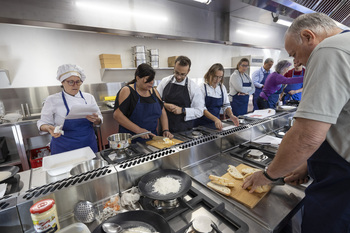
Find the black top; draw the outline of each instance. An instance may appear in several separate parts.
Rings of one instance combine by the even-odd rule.
[[[135,108],[139,98],[137,93],[132,87],[128,86],[130,90],[130,95],[121,103],[123,104],[119,104],[119,95],[120,91],[118,92],[115,100],[115,104],[114,111],[118,109],[119,108],[122,113],[127,117],[129,118],[133,112]],[[151,96],[147,97],[144,97],[140,96],[140,102],[143,103],[155,103],[155,99]],[[162,110],[163,108],[163,102],[158,97],[155,93],[155,90],[153,90],[153,94],[150,90],[151,95],[153,95],[160,101],[158,101],[160,104]]]

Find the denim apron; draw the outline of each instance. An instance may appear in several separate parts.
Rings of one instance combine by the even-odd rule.
[[[207,91],[206,84],[204,84],[205,92],[205,105],[208,111],[213,115],[219,119],[220,119],[220,111],[223,105],[224,98],[223,97],[223,92],[221,84],[219,84],[221,91],[221,98],[217,98],[208,96]],[[195,124],[194,122],[195,127],[201,125],[206,125],[210,127],[214,127],[215,129],[215,123],[211,120],[208,118],[204,116],[203,116],[200,118],[195,120]]]
[[[79,119],[65,119],[63,127],[64,134],[57,138],[52,138],[50,145],[51,154],[55,154],[69,151],[81,148],[88,146],[96,153],[98,150],[97,146],[97,142],[92,122],[85,118]],[[67,111],[66,115],[68,115],[70,110],[69,110],[67,102],[62,90],[62,97]],[[87,103],[83,96],[81,91],[79,91],[80,95],[84,100],[86,105]]]
[[[136,82],[134,85],[135,92],[137,93],[138,98],[137,103],[134,110],[129,118],[129,120],[140,127],[148,130],[152,132],[153,134],[158,135],[157,131],[158,119],[161,117],[162,111],[160,104],[156,97],[155,96],[155,92],[151,93],[151,97],[156,101],[153,103],[141,103],[140,100],[140,96],[136,90]],[[131,131],[120,125],[119,126],[119,133],[129,133],[133,135],[135,134],[135,133]],[[144,139],[138,138],[137,137],[136,141],[141,141]]]
[[[238,92],[236,95],[232,96],[232,100],[230,104],[231,104],[232,111],[235,116],[243,115],[247,113],[248,109],[249,95],[238,95]],[[239,71],[239,74],[242,82],[242,86],[245,87],[250,87],[252,83],[249,80],[249,83],[244,83],[241,75]]]
[[[283,89],[282,85],[280,83],[280,88],[274,93],[269,96],[268,97],[267,103],[268,107],[269,108],[276,109],[276,105],[279,99],[279,95],[282,93]]]
[[[259,109],[257,104],[257,100],[262,90],[262,88],[257,88],[256,87],[255,92],[253,96],[254,110],[258,110]],[[270,73],[269,72],[267,73],[267,72],[262,74],[264,74],[263,80],[262,78],[261,84],[264,85],[267,77]],[[262,67],[261,69],[263,69]]]
[[[313,232],[322,233],[350,233],[350,178],[350,163],[343,158],[331,147],[327,141],[324,141],[320,147],[308,160],[308,166],[309,174],[315,181],[305,190],[304,207],[304,211],[302,223],[302,232],[305,233]]]
[[[300,101],[301,100],[302,92],[291,95],[287,93],[292,90],[297,90],[303,87],[303,83],[296,83],[294,84],[288,84],[284,90],[284,91],[286,94],[284,98],[284,102],[288,100],[296,100]],[[299,75],[295,75],[294,72],[296,70],[293,70],[292,78],[301,77],[305,76],[304,75],[304,71],[302,68],[302,73]]]
[[[172,83],[174,77],[172,77],[168,84],[165,87],[163,91],[163,100],[167,103],[173,104],[178,106],[182,108],[184,107],[186,108],[190,108],[191,106],[191,102],[189,93],[188,88],[188,77],[186,77],[185,85],[183,86]],[[184,114],[175,114],[166,110],[168,118],[170,132],[174,133],[189,130],[193,128],[193,124],[194,122],[193,120],[187,121],[184,120]]]

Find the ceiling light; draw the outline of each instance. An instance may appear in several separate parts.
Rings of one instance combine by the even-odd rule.
[[[240,30],[236,30],[237,33],[240,34],[253,37],[266,38],[268,38],[268,35],[263,34],[259,33],[249,32]]]
[[[194,1],[206,4],[207,5],[209,5],[210,4],[212,0],[194,0]]]
[[[168,17],[161,15],[157,12],[147,12],[131,10],[124,8],[110,6],[85,2],[77,2],[75,3],[78,8],[95,12],[100,12],[106,14],[114,14],[120,16],[124,16],[142,19],[143,20],[151,20],[164,21],[168,21]]]
[[[289,27],[292,23],[292,22],[286,20],[280,19],[275,23]]]

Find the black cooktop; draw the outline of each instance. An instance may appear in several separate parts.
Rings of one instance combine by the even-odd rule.
[[[216,233],[221,233],[220,229],[231,229],[232,232],[241,233],[249,232],[249,228],[247,224],[226,209],[224,203],[218,204],[209,197],[201,193],[200,191],[193,187],[191,187],[185,196],[177,198],[178,203],[177,207],[170,209],[162,209],[156,208],[154,204],[154,200],[142,196],[139,202],[144,210],[150,210],[156,212],[161,215],[167,220],[171,227],[174,233],[190,233],[193,226],[192,227],[193,218],[197,217],[203,213],[203,211],[206,211],[215,217],[221,224],[215,224],[213,220],[212,228],[213,227],[211,232]]]

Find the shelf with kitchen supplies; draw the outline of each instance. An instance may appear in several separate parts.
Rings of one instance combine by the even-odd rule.
[[[1,77],[3,73],[4,74],[8,81],[8,84],[11,85],[11,81],[9,73],[10,72],[6,69],[0,69],[0,73]]]
[[[100,69],[101,77],[102,81],[117,82],[115,81],[122,82],[127,82],[131,80],[133,78],[136,67],[132,68],[104,68]],[[156,79],[160,79],[173,73],[173,67],[164,67],[162,68],[153,68],[156,72]]]

